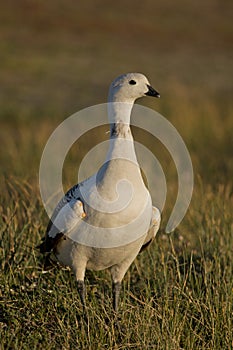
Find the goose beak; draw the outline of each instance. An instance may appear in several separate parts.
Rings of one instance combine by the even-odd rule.
[[[148,90],[145,94],[145,95],[150,96],[151,96],[155,97],[160,98],[160,95],[154,88],[147,84]]]

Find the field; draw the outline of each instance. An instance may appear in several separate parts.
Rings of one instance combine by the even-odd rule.
[[[87,1],[83,4],[69,0],[44,2],[33,0],[10,0],[1,5],[0,18],[1,85],[0,96],[0,136],[1,142],[0,165],[0,213],[0,266],[0,350],[41,349],[91,349],[117,349],[216,350],[233,348],[233,167],[233,131],[232,74],[233,42],[232,2],[212,0],[193,2],[179,0],[175,2],[131,1]],[[158,111],[174,125],[184,140],[192,158],[195,180],[193,196],[188,212],[182,222],[172,234],[167,235],[164,230],[177,193],[177,176],[173,162],[167,151],[155,139],[134,128],[135,139],[150,148],[157,156],[166,175],[168,186],[168,194],[158,235],[148,250],[139,255],[125,276],[121,298],[118,325],[114,321],[114,315],[111,306],[111,279],[108,271],[94,272],[88,271],[86,275],[88,322],[83,319],[75,279],[67,268],[56,268],[43,273],[43,259],[36,248],[44,234],[48,220],[40,196],[38,178],[40,159],[47,139],[60,122],[82,108],[106,102],[108,85],[118,74],[137,70],[147,75],[151,83],[161,94],[161,100],[144,98],[138,103]],[[109,137],[104,127],[84,135],[70,151],[65,162],[63,176],[65,190],[75,183],[78,165],[86,153],[95,145]]]

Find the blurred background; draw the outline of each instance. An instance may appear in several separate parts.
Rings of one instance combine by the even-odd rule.
[[[1,56],[0,73],[0,121],[1,151],[0,160],[1,172],[6,178],[13,177],[31,182],[34,192],[38,187],[38,170],[40,158],[47,139],[60,122],[80,109],[96,104],[106,102],[109,85],[114,78],[120,74],[133,71],[144,73],[161,95],[161,100],[144,98],[137,103],[148,106],[157,111],[171,121],[183,138],[190,152],[193,161],[196,185],[201,183],[210,185],[216,191],[219,185],[231,186],[233,166],[232,158],[233,140],[232,66],[233,52],[233,42],[232,1],[209,0],[199,1],[179,0],[175,2],[146,0],[140,1],[81,1],[61,0],[47,2],[35,0],[10,0],[1,4],[0,19],[0,52]],[[80,139],[78,152],[71,149],[65,169],[68,188],[76,179],[73,169],[92,146],[108,137],[105,129]],[[166,153],[150,136],[135,130],[135,138],[161,155],[160,160],[168,177],[171,167],[171,177],[174,181],[174,190],[177,180],[172,160],[168,163]]]

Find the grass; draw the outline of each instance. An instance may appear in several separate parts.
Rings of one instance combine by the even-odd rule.
[[[102,349],[129,349],[204,350],[232,349],[233,345],[233,229],[232,222],[233,200],[232,172],[233,124],[231,47],[232,35],[231,2],[227,1],[220,7],[217,1],[208,0],[201,6],[180,0],[173,5],[166,1],[162,3],[134,1],[133,6],[120,1],[109,6],[107,1],[81,4],[59,0],[56,4],[21,0],[20,5],[12,0],[4,4],[1,13],[1,76],[3,89],[0,93],[0,134],[1,142],[0,165],[0,213],[0,262],[1,266],[0,285],[0,349]],[[43,148],[50,134],[63,119],[81,108],[106,101],[107,87],[110,81],[120,73],[135,70],[144,71],[161,94],[161,100],[145,99],[138,102],[158,111],[170,120],[183,137],[192,158],[195,177],[195,186],[191,205],[183,221],[173,234],[167,235],[163,232],[175,199],[177,180],[172,160],[156,139],[134,128],[135,138],[155,153],[161,163],[168,182],[168,194],[160,231],[151,247],[137,258],[125,276],[120,305],[120,326],[115,325],[111,305],[111,281],[108,271],[94,273],[88,270],[86,278],[89,322],[85,322],[81,316],[81,306],[73,274],[66,268],[56,268],[46,273],[42,271],[43,259],[35,248],[44,234],[48,219],[41,201],[38,185],[38,169]],[[107,137],[105,127],[84,135],[79,141],[78,146],[71,149],[65,162],[63,187],[67,188],[77,180],[74,170],[88,150]]]
[[[71,272],[66,269],[55,269],[45,274],[41,273],[42,260],[35,248],[44,230],[46,222],[39,197],[27,183],[19,183],[12,179],[6,181],[9,196],[3,204],[2,237],[1,249],[2,255],[1,266],[4,273],[1,277],[1,340],[3,349],[25,349],[29,348],[64,349],[76,348],[85,349],[127,349],[131,348],[184,349],[232,349],[232,304],[233,300],[232,257],[232,246],[233,242],[232,231],[231,210],[227,207],[230,193],[221,186],[215,195],[211,189],[200,195],[194,194],[193,204],[184,227],[170,236],[160,233],[152,247],[138,258],[126,276],[121,300],[120,315],[120,330],[114,326],[114,318],[111,308],[111,283],[109,274],[105,272],[87,273],[87,300],[89,320],[88,326],[81,317],[82,309],[77,293],[76,284]]]

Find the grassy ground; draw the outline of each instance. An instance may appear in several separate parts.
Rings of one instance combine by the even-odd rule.
[[[233,122],[232,87],[232,35],[231,2],[206,1],[198,4],[180,0],[172,4],[167,1],[157,4],[152,1],[120,1],[111,5],[106,1],[87,2],[81,5],[72,1],[42,2],[20,0],[5,3],[0,14],[1,32],[0,48],[1,52],[0,131],[1,144],[0,163],[1,172],[0,225],[1,242],[0,247],[0,349],[122,349],[233,349],[233,233],[232,214],[233,210],[232,161],[233,140],[232,135]],[[48,219],[40,198],[38,184],[38,167],[43,148],[50,134],[61,121],[81,108],[106,101],[108,84],[116,75],[129,71],[140,71],[147,74],[153,86],[161,92],[161,100],[144,99],[139,102],[157,110],[170,120],[183,137],[191,154],[195,176],[195,187],[189,211],[180,226],[169,236],[163,232],[171,209],[177,185],[171,158],[162,150],[158,153],[157,141],[135,130],[135,138],[152,149],[160,160],[168,180],[168,195],[160,231],[153,245],[139,256],[126,275],[120,305],[120,326],[114,325],[111,304],[111,280],[108,272],[87,273],[87,299],[89,322],[85,323],[81,316],[81,307],[74,278],[69,270],[56,268],[44,274],[42,270],[42,258],[35,249],[45,231]],[[76,180],[73,168],[91,147],[107,137],[104,129],[87,135],[79,141],[79,155],[73,148],[67,158],[64,173],[64,185],[67,189]]]

